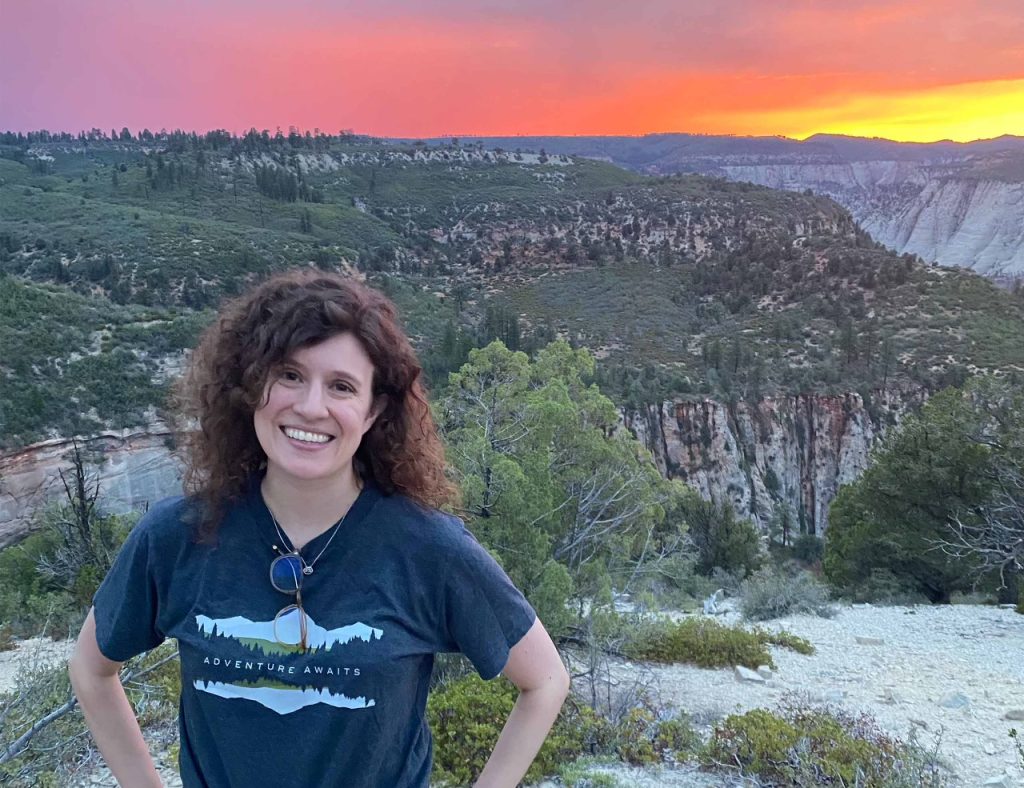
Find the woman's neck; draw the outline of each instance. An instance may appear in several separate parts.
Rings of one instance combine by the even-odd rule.
[[[305,544],[331,528],[348,512],[358,496],[362,485],[353,470],[347,479],[329,483],[322,480],[302,480],[276,473],[271,466],[262,480],[261,491],[263,499],[294,548],[299,549]]]

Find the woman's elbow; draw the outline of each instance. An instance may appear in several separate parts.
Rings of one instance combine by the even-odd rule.
[[[557,677],[560,696],[563,702],[568,696],[571,689],[571,678],[569,673],[565,666],[563,665]]]

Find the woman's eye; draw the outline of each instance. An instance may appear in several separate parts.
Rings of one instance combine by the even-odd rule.
[[[343,381],[336,381],[333,388],[337,391],[345,393],[349,393],[353,391],[353,389],[351,385]]]
[[[281,380],[291,382],[299,381],[300,377],[297,372],[293,370],[285,369],[280,372],[280,376]]]

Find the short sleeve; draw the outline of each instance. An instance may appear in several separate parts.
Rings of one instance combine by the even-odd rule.
[[[109,659],[120,662],[156,647],[165,639],[157,626],[159,595],[151,564],[151,528],[159,515],[157,508],[150,510],[130,532],[111,568],[93,598],[97,640],[100,651]]]
[[[445,588],[445,618],[450,650],[462,652],[472,663],[482,678],[491,679],[498,675],[506,664],[510,650],[528,632],[536,617],[534,610],[495,560],[460,522],[458,528],[458,547],[449,559]]]

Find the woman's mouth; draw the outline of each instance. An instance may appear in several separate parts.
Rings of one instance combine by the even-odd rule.
[[[290,439],[309,444],[324,444],[334,439],[333,436],[326,434],[317,432],[302,430],[290,427],[281,427],[282,432]]]

